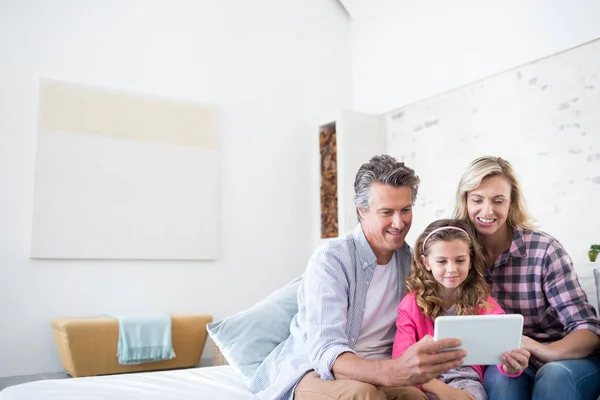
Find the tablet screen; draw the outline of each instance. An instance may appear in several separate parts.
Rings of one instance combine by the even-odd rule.
[[[435,319],[434,340],[449,338],[459,338],[462,342],[461,348],[468,353],[464,360],[464,365],[489,365],[502,364],[501,355],[505,352],[515,349],[521,348],[521,341],[523,326],[523,317],[519,314],[504,314],[498,315],[454,316],[442,316]]]

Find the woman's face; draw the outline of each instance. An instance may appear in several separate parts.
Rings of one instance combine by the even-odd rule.
[[[511,185],[509,180],[505,176],[497,175],[483,179],[480,185],[472,191],[467,192],[467,210],[469,218],[479,234],[487,236],[492,236],[505,226],[508,217],[511,201]]]

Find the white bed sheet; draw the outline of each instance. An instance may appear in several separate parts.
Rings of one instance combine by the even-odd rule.
[[[166,371],[125,374],[105,376],[48,380],[35,381],[6,388],[0,392],[0,400],[126,400],[180,400],[184,399],[197,400],[234,400],[255,399],[254,395],[247,387],[241,374],[230,365]]]

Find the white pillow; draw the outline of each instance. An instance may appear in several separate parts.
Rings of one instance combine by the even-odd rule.
[[[302,276],[292,281],[252,307],[239,313],[219,321],[208,324],[207,329],[211,337],[229,364],[238,369],[249,383],[259,365],[275,348],[289,336],[291,319],[298,313],[297,292]]]

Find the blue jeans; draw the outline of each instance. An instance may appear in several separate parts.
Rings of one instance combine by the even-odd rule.
[[[600,394],[600,359],[595,355],[591,355],[583,359],[565,360],[546,363],[536,372],[528,367],[521,376],[514,378],[506,377],[499,372],[496,366],[487,367],[484,374],[484,386],[487,392],[489,400],[546,400],[550,399],[573,400],[596,400]]]

